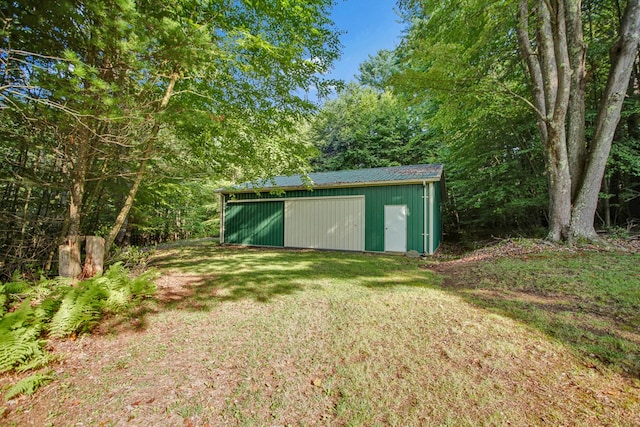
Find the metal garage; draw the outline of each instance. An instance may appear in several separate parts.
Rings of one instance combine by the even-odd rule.
[[[277,177],[258,184],[246,183],[232,188],[219,190],[222,196],[221,243],[244,245],[382,252],[407,252],[434,253],[442,239],[442,227],[443,165],[431,165],[416,165],[316,173],[309,174],[311,185],[299,175]]]

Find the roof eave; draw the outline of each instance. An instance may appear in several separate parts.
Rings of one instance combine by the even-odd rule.
[[[442,178],[440,173],[438,176],[420,179],[384,181],[365,182],[355,183],[336,183],[305,186],[306,185],[283,187],[270,187],[254,188],[231,190],[233,189],[219,189],[214,191],[223,194],[233,194],[256,193],[261,193],[275,191],[285,191],[308,190],[320,189],[343,188],[365,187],[374,186],[403,185],[423,184],[425,182],[439,182]]]

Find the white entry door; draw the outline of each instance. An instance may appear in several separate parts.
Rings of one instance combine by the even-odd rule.
[[[384,205],[384,224],[385,228],[384,237],[384,248],[385,252],[406,252],[407,242],[407,205]]]

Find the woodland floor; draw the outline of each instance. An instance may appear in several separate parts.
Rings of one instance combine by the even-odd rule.
[[[474,304],[459,295],[459,289],[469,286],[467,274],[473,266],[507,257],[522,257],[551,250],[546,243],[493,245],[460,257],[448,256],[426,261],[395,257],[301,251],[257,250],[222,248],[208,242],[182,247],[170,247],[156,252],[154,264],[160,271],[157,300],[127,317],[110,319],[94,334],[50,343],[50,349],[61,358],[54,366],[57,379],[31,396],[23,396],[5,403],[0,424],[44,426],[177,425],[417,425],[640,425],[640,377],[577,357],[564,343],[550,338],[534,327]],[[640,251],[636,241],[620,243],[620,250]],[[640,343],[640,331],[628,331],[630,341]],[[0,376],[0,386],[16,378]]]

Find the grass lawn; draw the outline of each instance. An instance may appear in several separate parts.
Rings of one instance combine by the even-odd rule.
[[[446,282],[446,286],[457,290],[469,301],[496,313],[504,314],[536,327],[550,336],[570,346],[577,355],[592,359],[593,364],[599,361],[612,368],[631,377],[640,378],[640,253],[601,252],[592,251],[570,251],[546,252],[515,257],[508,257],[454,269],[455,273]]]
[[[159,250],[154,263],[162,272],[157,301],[130,319],[112,319],[99,334],[51,343],[56,352],[66,356],[55,369],[58,379],[32,396],[5,403],[4,425],[247,425],[409,426],[442,425],[640,425],[640,382],[636,374],[639,338],[637,326],[637,288],[626,289],[624,277],[618,285],[583,295],[582,278],[570,263],[561,275],[568,281],[553,278],[558,266],[545,270],[543,261],[522,264],[480,263],[446,270],[447,279],[425,267],[425,261],[400,257],[325,252],[222,248],[209,241]],[[589,355],[585,342],[556,332],[555,323],[583,328],[586,315],[597,315],[603,329],[590,333],[613,332],[629,347],[610,359]],[[570,310],[566,314],[555,306],[546,308],[538,301],[547,298]],[[533,319],[544,319],[548,311],[560,317],[534,321],[525,314],[531,307]],[[608,269],[594,273],[608,279]],[[636,256],[624,268],[640,261]],[[610,306],[611,316],[600,311]],[[517,302],[528,295],[529,303]],[[587,266],[595,260],[584,258]]]

